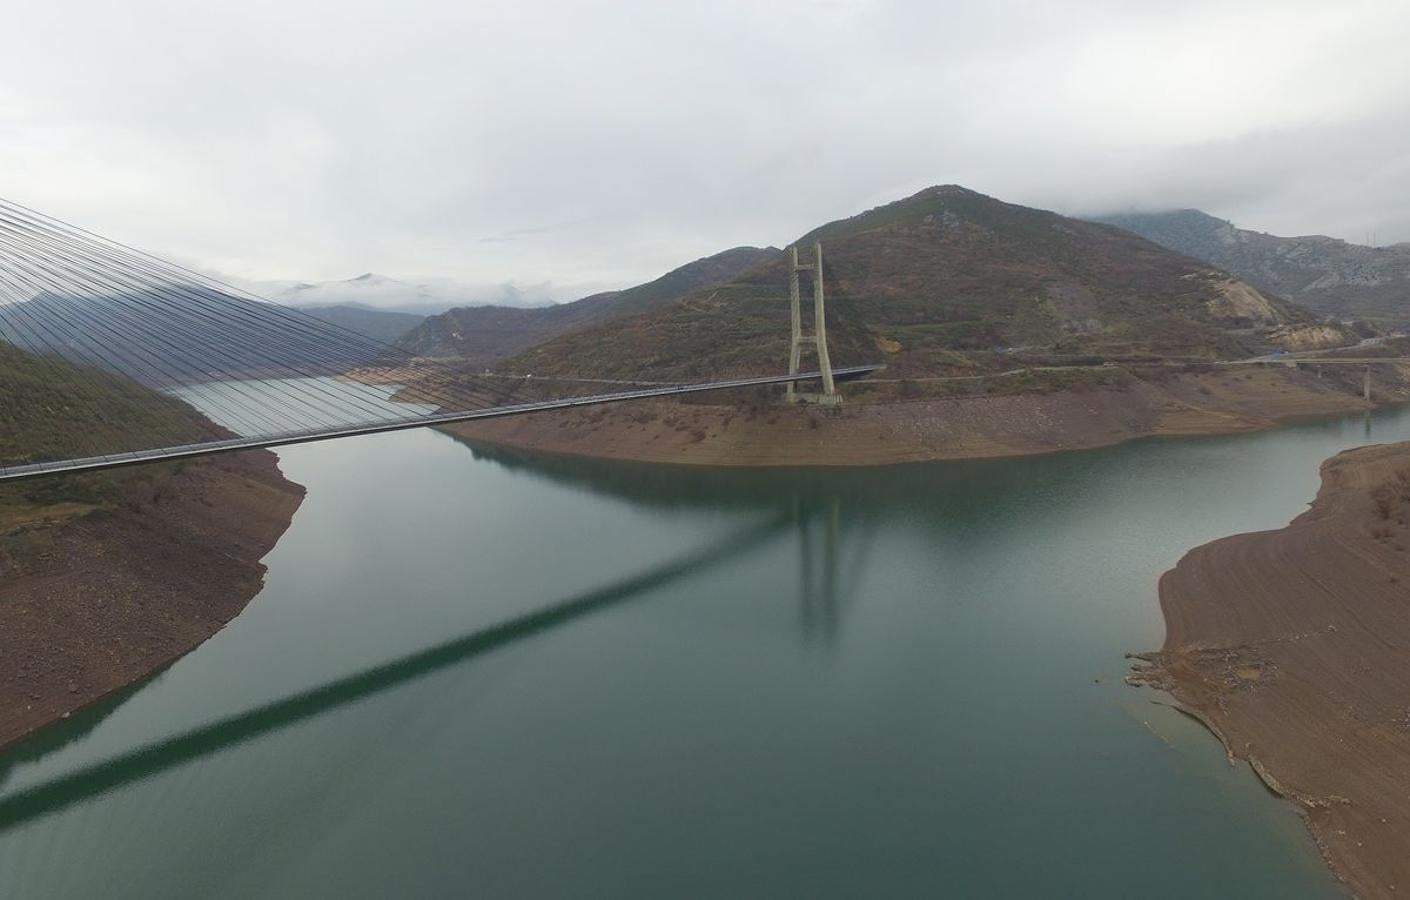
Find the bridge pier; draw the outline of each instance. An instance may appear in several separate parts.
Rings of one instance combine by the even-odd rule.
[[[1368,363],[1365,368],[1363,394],[1364,400],[1369,403],[1372,397],[1371,390],[1371,367]]]
[[[797,246],[789,246],[789,292],[791,329],[789,374],[798,374],[802,348],[806,343],[815,350],[823,385],[822,394],[805,394],[797,390],[793,383],[789,383],[786,394],[787,402],[805,401],[826,405],[840,405],[841,398],[836,391],[826,337],[822,252],[820,242],[814,242],[814,263],[799,263]],[[802,332],[800,274],[804,271],[812,271],[815,319],[813,333],[805,338]]]

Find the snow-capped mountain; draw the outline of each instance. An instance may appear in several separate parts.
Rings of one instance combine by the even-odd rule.
[[[437,314],[453,307],[487,305],[526,307],[543,306],[556,301],[558,292],[549,285],[520,285],[513,283],[496,284],[464,282],[448,278],[402,280],[374,273],[366,273],[347,280],[315,282],[260,282],[250,286],[255,292],[271,300],[298,307],[360,306],[426,315]]]

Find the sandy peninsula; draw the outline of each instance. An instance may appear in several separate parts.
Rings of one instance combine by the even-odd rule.
[[[776,390],[690,402],[643,401],[449,425],[445,429],[468,441],[534,451],[612,459],[717,466],[862,466],[940,460],[1008,457],[1102,447],[1144,437],[1235,433],[1271,429],[1290,419],[1360,412],[1378,405],[1410,401],[1410,377],[1398,367],[1379,366],[1371,404],[1362,399],[1360,370],[1250,366],[1219,368],[1154,366],[1136,370],[1104,369],[1077,386],[1011,391],[1002,378],[978,386],[980,390],[956,396],[924,396],[925,384],[886,382],[843,386],[845,403],[840,409],[782,405]]]
[[[1311,508],[1283,529],[1228,537],[1195,549],[1163,576],[1158,587],[1168,634],[1162,651],[1144,655],[1133,680],[1163,688],[1223,740],[1232,759],[1246,759],[1269,787],[1298,805],[1329,864],[1360,897],[1395,897],[1410,892],[1410,443],[1351,450],[1323,463],[1321,488]]]

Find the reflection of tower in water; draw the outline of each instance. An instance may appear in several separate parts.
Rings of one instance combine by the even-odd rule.
[[[768,539],[785,534],[789,523],[786,509],[777,515],[697,551],[613,583],[495,623],[450,640],[353,673],[187,731],[96,762],[56,777],[0,794],[0,836],[35,819],[76,806],[85,815],[98,809],[84,804],[89,799],[167,771],[200,762],[240,744],[268,735],[443,671],[488,653],[573,623],[593,613],[652,595],[655,590],[765,546]],[[165,810],[175,802],[159,795],[153,809]],[[0,892],[7,896],[31,896],[33,892]]]
[[[840,497],[835,496],[815,501],[795,499],[795,520],[799,538],[799,620],[801,633],[805,641],[820,640],[830,645],[835,643],[848,607],[852,604],[875,532],[875,524],[867,520],[843,517]]]

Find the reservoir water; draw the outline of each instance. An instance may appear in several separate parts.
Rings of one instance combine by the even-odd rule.
[[[618,897],[1334,897],[1342,895],[1290,805],[1270,795],[1201,728],[1122,682],[1128,651],[1158,648],[1163,636],[1155,579],[1188,549],[1224,534],[1282,526],[1313,498],[1322,459],[1349,446],[1410,437],[1410,409],[1236,437],[1137,442],[1105,450],[1024,459],[857,470],[701,470],[555,458],[473,448],[435,431],[407,432],[280,449],[281,467],[309,495],[267,562],[266,587],[228,628],[151,680],[0,755],[0,898]]]

